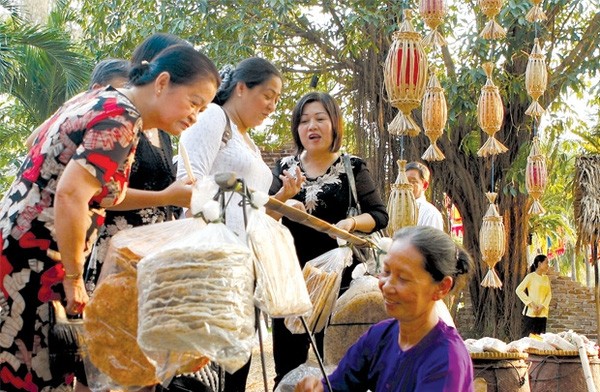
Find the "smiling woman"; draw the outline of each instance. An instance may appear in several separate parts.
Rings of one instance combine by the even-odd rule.
[[[333,391],[397,391],[468,392],[473,390],[473,369],[469,354],[458,332],[438,318],[434,302],[445,297],[456,284],[456,279],[466,276],[473,266],[471,258],[442,231],[426,226],[410,226],[397,231],[392,245],[383,263],[383,271],[379,279],[379,287],[383,295],[386,311],[392,318],[377,324],[369,329],[349,350],[329,378]],[[295,390],[299,392],[325,391],[325,381],[312,377],[307,377],[298,384]]]

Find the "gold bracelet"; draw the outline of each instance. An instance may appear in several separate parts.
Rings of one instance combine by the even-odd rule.
[[[357,223],[356,219],[354,217],[350,217],[351,221],[352,219],[353,224],[350,230],[349,231],[349,232],[353,232],[355,230]]]
[[[66,272],[64,277],[65,279],[76,280],[82,277],[82,275],[83,274],[79,273],[68,274]]]

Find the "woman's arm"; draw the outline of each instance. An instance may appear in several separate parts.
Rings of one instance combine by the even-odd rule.
[[[364,161],[359,158],[353,158],[353,163],[356,187],[358,200],[360,204],[362,214],[357,217],[357,225],[354,231],[361,231],[367,233],[387,227],[389,217],[387,211],[386,206],[381,198],[378,188],[373,179]]]
[[[530,305],[532,301],[530,297],[525,293],[525,291],[528,287],[529,286],[530,274],[528,274],[517,287],[515,291],[520,300],[526,305],[524,306],[528,306]]]
[[[117,211],[123,211],[154,207],[167,206],[169,205],[189,208],[192,191],[191,181],[187,179],[176,181],[163,190],[157,191],[142,190],[130,188],[127,189],[125,197],[122,202],[107,209]]]
[[[89,216],[89,201],[101,188],[99,181],[88,171],[76,162],[70,161],[67,165],[58,182],[54,203],[55,225],[55,233],[62,262],[65,272],[64,287],[67,300],[66,310],[70,313],[75,313],[75,309],[81,310],[89,300],[83,282],[83,271],[85,259],[84,254],[86,238],[86,233],[90,225]]]

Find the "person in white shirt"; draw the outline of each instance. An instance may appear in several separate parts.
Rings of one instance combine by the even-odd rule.
[[[436,228],[443,231],[444,229],[443,217],[439,210],[432,204],[425,199],[425,190],[429,187],[430,174],[429,169],[424,165],[418,162],[409,162],[406,167],[406,173],[409,183],[411,183],[413,187],[413,192],[418,209],[418,217],[417,226],[428,226]]]
[[[444,231],[443,217],[439,210],[432,204],[425,199],[425,190],[429,187],[430,171],[424,164],[417,162],[411,162],[406,165],[406,174],[409,182],[413,187],[413,192],[418,209],[418,215],[417,226],[429,226]],[[450,326],[455,327],[453,319],[446,305],[442,300],[438,300],[435,305],[438,316],[444,320]]]

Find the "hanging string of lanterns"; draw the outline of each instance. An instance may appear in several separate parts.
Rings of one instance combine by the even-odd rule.
[[[483,29],[480,34],[480,38],[481,37],[488,40],[505,38],[506,34],[506,31],[495,19],[500,12],[504,4],[505,0],[479,0],[479,5],[483,14],[488,18],[488,21]]]
[[[482,87],[480,96],[477,107],[478,122],[483,131],[488,135],[488,139],[478,151],[477,156],[486,157],[490,155],[496,155],[508,151],[507,147],[505,146],[495,138],[495,134],[499,131],[502,125],[504,117],[504,109],[502,99],[500,95],[498,87],[492,81],[493,63],[487,62],[482,65],[487,77],[486,84]]]
[[[387,229],[388,235],[392,236],[394,232],[404,227],[416,225],[418,217],[418,211],[413,192],[413,186],[409,182],[406,173],[406,160],[397,160],[398,170],[398,174],[396,180],[391,186],[391,190],[388,202],[387,208],[389,216],[389,221]]]
[[[540,5],[542,1],[543,0],[531,0],[531,3],[534,5],[526,15],[526,20],[531,23],[547,20],[547,17],[542,8]]]
[[[529,210],[529,214],[542,214],[546,212],[539,201],[545,190],[547,183],[547,173],[546,158],[541,152],[538,138],[536,135],[533,139],[531,150],[527,159],[526,172],[526,188],[529,194],[533,198],[533,202]]]
[[[538,100],[544,93],[546,89],[548,80],[548,75],[546,67],[545,58],[540,46],[538,37],[534,39],[534,45],[530,54],[525,73],[525,81],[527,93],[532,97],[533,101],[525,113],[530,116],[539,117],[545,112],[544,108],[539,104]]]
[[[480,286],[492,288],[502,288],[502,283],[493,267],[501,260],[505,252],[506,244],[506,235],[502,217],[499,213],[495,201],[497,197],[497,193],[493,192],[488,192],[485,197],[491,202],[484,217],[479,236],[480,244],[480,250],[483,260],[488,266],[488,271]]]
[[[422,159],[429,161],[440,161],[445,159],[444,155],[437,145],[437,141],[443,133],[447,120],[448,110],[444,90],[436,77],[435,73],[432,73],[423,99],[422,108],[422,118],[425,135],[430,139],[430,145],[422,156]]]
[[[432,31],[428,34],[425,37],[422,41],[423,46],[428,47],[428,46],[439,47],[447,45],[446,41],[442,34],[437,30],[443,21],[447,13],[447,8],[445,0],[421,0],[419,10],[421,16],[425,23]]]
[[[391,105],[395,107],[400,111],[388,127],[389,134],[415,136],[419,134],[421,130],[412,117],[411,111],[419,106],[426,88],[428,63],[421,41],[421,35],[415,31],[410,21],[410,11],[404,10],[404,19],[398,31],[393,33],[393,41],[385,61],[384,70],[384,82]]]

